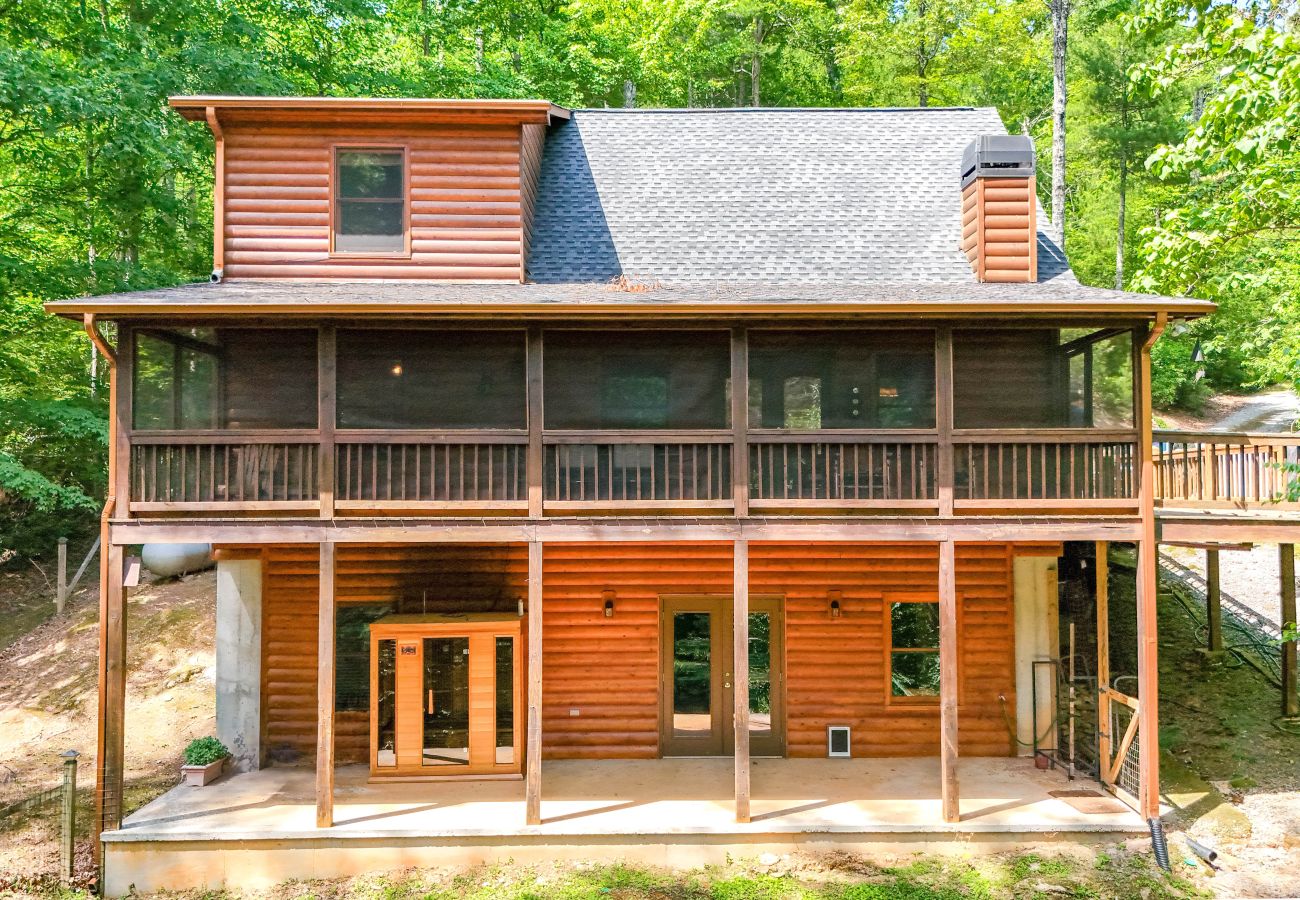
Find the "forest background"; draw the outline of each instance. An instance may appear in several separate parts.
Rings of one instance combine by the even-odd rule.
[[[541,97],[569,107],[872,106],[997,106],[1009,131],[1033,135],[1040,154],[1040,189],[1080,280],[1088,284],[1208,298],[1221,304],[1219,314],[1168,334],[1156,347],[1156,405],[1194,409],[1209,393],[1295,383],[1300,374],[1300,56],[1296,1],[1223,3],[1189,0],[326,0],[0,0],[0,563],[50,554],[57,535],[89,536],[105,491],[107,384],[81,329],[42,312],[43,300],[205,280],[211,265],[212,142],[203,124],[185,123],[165,106],[172,94]]]

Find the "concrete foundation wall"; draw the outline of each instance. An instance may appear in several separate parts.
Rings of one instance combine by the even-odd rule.
[[[261,560],[221,560],[217,565],[216,644],[216,720],[217,736],[232,752],[231,766],[236,772],[260,769],[262,757],[261,736],[261,686],[262,568]]]
[[[1059,614],[1057,584],[1057,560],[1049,557],[1023,556],[1015,558],[1013,572],[1015,629],[1016,711],[1018,755],[1027,756],[1032,754],[1035,702],[1035,678],[1037,682],[1037,723],[1039,746],[1047,749],[1055,746],[1056,731],[1048,727],[1054,712],[1055,680],[1051,668],[1033,665],[1033,661],[1059,658]]]

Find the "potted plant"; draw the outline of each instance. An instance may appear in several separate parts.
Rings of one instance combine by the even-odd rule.
[[[184,764],[181,769],[185,783],[191,786],[204,786],[219,777],[223,772],[226,762],[230,755],[229,751],[225,745],[215,737],[209,736],[193,740],[184,750]]]

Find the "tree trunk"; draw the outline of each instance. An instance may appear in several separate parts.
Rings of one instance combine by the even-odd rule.
[[[421,19],[420,24],[422,55],[427,58],[430,54],[430,36],[428,28],[428,0],[421,0],[420,9],[420,13]]]
[[[1125,248],[1125,234],[1127,162],[1125,154],[1121,153],[1120,159],[1117,228],[1116,264],[1115,290],[1124,290]]]
[[[623,104],[624,108],[634,108],[636,105],[636,86],[634,81],[630,79],[626,79],[623,85]]]
[[[764,37],[764,30],[762,20],[756,18],[753,25],[753,38],[754,44],[751,59],[750,75],[751,89],[751,106],[756,107],[761,106],[760,97],[761,67],[761,50]]]
[[[1052,178],[1052,221],[1062,250],[1065,243],[1066,146],[1066,119],[1067,99],[1066,66],[1068,35],[1069,0],[1049,0],[1053,29],[1053,117]]]

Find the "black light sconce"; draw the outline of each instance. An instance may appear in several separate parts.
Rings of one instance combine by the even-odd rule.
[[[614,602],[615,592],[612,590],[606,590],[602,592],[604,617],[608,618],[612,618],[614,610]]]
[[[836,590],[828,591],[829,609],[830,618],[836,619],[841,616],[841,609],[842,591]]]

